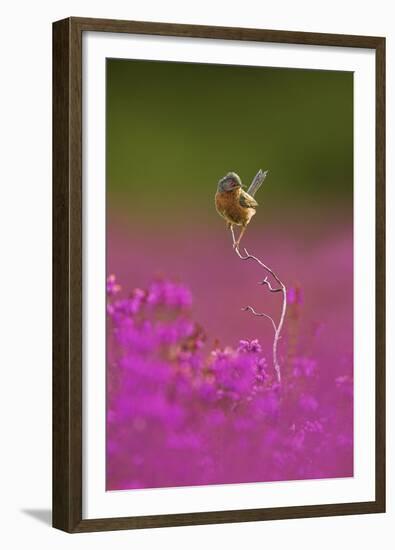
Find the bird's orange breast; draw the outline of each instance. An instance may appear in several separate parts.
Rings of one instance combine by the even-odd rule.
[[[240,205],[240,189],[238,188],[234,190],[226,192],[217,192],[215,196],[215,203],[218,213],[229,222],[238,225],[247,225],[251,218],[255,214],[255,210],[252,208],[246,208]]]

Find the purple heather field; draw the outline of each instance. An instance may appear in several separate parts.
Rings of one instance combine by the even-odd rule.
[[[241,310],[247,304],[272,316],[277,323],[281,310],[281,293],[270,293],[267,287],[258,285],[267,274],[256,263],[240,261],[232,249],[230,235],[218,218],[218,227],[193,225],[187,233],[170,228],[161,231],[154,227],[141,229],[110,217],[107,232],[107,479],[107,490],[347,477],[353,475],[353,256],[352,226],[344,220],[318,225],[303,223],[268,224],[263,233],[252,223],[242,244],[272,268],[288,288],[288,306],[279,351],[282,379],[279,384],[274,373],[272,353],[273,331],[270,321]]]

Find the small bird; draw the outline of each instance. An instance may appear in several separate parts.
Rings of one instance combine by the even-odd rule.
[[[258,203],[254,198],[255,193],[260,187],[267,176],[268,172],[260,169],[254,178],[246,193],[242,188],[243,186],[240,177],[234,172],[230,172],[225,176],[219,180],[215,197],[215,204],[217,212],[226,220],[228,228],[233,229],[233,225],[241,226],[241,230],[238,239],[234,243],[234,248],[238,249],[242,237],[251,219],[255,214]]]

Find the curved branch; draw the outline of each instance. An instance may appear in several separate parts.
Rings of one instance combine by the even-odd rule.
[[[270,281],[269,281],[266,276],[265,279],[257,284],[264,285],[268,286],[268,287],[271,292],[282,292],[282,288],[273,288],[271,285]]]
[[[256,312],[252,306],[247,306],[242,308],[242,311],[250,311],[255,316],[261,317],[265,317],[269,319],[272,323],[274,330],[275,334],[277,329],[277,328],[275,323],[272,317],[265,313],[261,312]]]
[[[278,382],[281,382],[281,368],[278,359],[278,342],[281,337],[281,333],[286,315],[287,301],[287,293],[285,285],[279,278],[274,271],[261,261],[261,260],[244,249],[244,255],[241,254],[237,246],[234,234],[233,226],[231,225],[231,231],[233,243],[233,247],[238,257],[242,260],[253,260],[266,270],[276,281],[279,285],[279,288],[274,288],[269,281],[267,276],[259,284],[263,286],[267,286],[270,292],[281,292],[283,297],[282,302],[282,306],[280,318],[277,325],[270,316],[264,313],[257,313],[250,305],[242,309],[245,311],[251,311],[255,316],[266,317],[272,322],[275,333],[273,344],[273,362]]]

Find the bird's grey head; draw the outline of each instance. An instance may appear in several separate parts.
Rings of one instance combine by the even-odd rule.
[[[242,185],[240,177],[234,172],[230,172],[218,181],[218,191],[223,192],[228,192],[238,188],[242,187]]]

